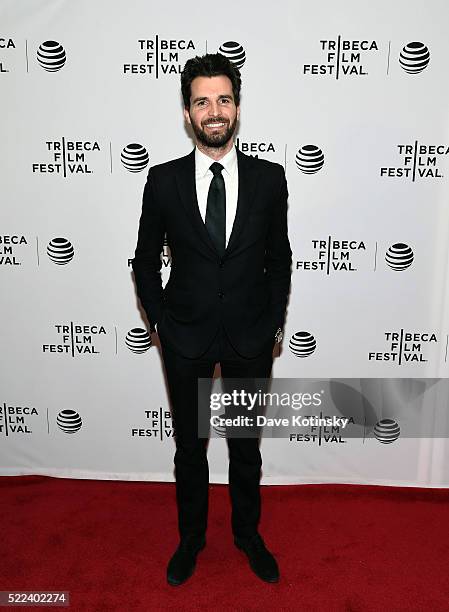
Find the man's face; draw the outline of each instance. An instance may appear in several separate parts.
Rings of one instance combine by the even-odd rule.
[[[241,109],[235,105],[231,81],[226,75],[210,77],[196,77],[191,84],[190,109],[184,109],[184,115],[187,122],[191,125],[197,140],[207,147],[220,148],[225,146],[234,134]]]

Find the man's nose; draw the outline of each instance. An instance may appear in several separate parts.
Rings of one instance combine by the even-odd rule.
[[[217,116],[219,115],[219,111],[218,102],[212,101],[211,102],[209,106],[209,115],[212,116]]]

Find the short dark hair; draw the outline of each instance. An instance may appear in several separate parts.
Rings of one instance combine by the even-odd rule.
[[[231,62],[228,58],[219,53],[214,54],[206,54],[202,56],[197,56],[187,61],[181,74],[181,90],[185,109],[190,109],[191,85],[192,81],[197,77],[202,76],[208,77],[219,76],[226,76],[230,79],[232,86],[234,101],[237,107],[240,103],[240,96],[241,80],[240,71]]]

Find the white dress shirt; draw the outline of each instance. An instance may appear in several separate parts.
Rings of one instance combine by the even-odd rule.
[[[237,156],[235,144],[231,149],[224,157],[217,161],[224,167],[222,174],[225,183],[226,197],[226,246],[227,246],[236,214],[238,194],[238,169]],[[216,161],[195,147],[195,168],[196,190],[199,210],[204,223],[206,214],[208,193],[213,174],[209,167]]]

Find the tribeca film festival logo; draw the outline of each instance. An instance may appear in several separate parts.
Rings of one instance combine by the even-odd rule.
[[[103,325],[89,324],[81,324],[70,322],[70,324],[55,324],[54,328],[60,342],[55,342],[41,345],[43,353],[61,354],[71,355],[72,357],[86,355],[96,355],[100,354],[99,345],[104,343],[102,341],[107,335],[106,329]]]
[[[79,174],[84,175],[94,173],[89,161],[97,158],[97,153],[101,151],[100,144],[96,141],[72,141],[63,137],[59,141],[45,141],[45,147],[51,161],[32,163],[32,172],[40,174],[58,174],[67,177],[68,175]]]
[[[353,417],[346,417],[340,420],[343,424],[336,424],[336,420],[335,416],[324,415],[321,411],[319,415],[303,415],[302,427],[305,428],[304,433],[292,432],[289,435],[289,441],[293,442],[314,443],[320,445],[328,443],[347,443],[347,439],[343,438],[343,430],[349,425],[354,425],[355,422]]]
[[[19,254],[22,250],[22,245],[28,245],[28,241],[24,235],[0,235],[0,265],[7,266],[19,266],[23,264],[17,251],[19,248]]]
[[[359,268],[367,259],[368,252],[365,242],[360,240],[338,240],[328,236],[327,240],[311,239],[311,247],[316,256],[296,261],[296,270],[315,272],[322,272],[328,275],[338,272],[356,272]],[[388,267],[395,271],[404,271],[410,267],[414,260],[414,254],[412,249],[409,245],[402,242],[391,244],[385,253],[385,261]],[[375,258],[377,258],[377,243]],[[376,261],[373,268],[376,270]]]
[[[165,235],[164,238],[163,244],[163,248],[160,255],[162,266],[165,268],[171,266],[171,256],[170,247],[169,247],[167,235]]]
[[[289,437],[290,442],[298,442],[315,443],[320,446],[324,443],[348,443],[348,438],[343,438],[342,434],[342,430],[350,424],[354,425],[355,421],[353,417],[346,417],[346,426],[330,424],[314,424],[311,416],[311,424],[308,431],[301,433],[291,433]],[[400,426],[396,420],[389,418],[385,418],[377,422],[371,433],[372,436],[379,442],[383,444],[390,444],[398,440],[400,433]],[[332,417],[319,415],[330,423]]]
[[[407,331],[401,329],[398,331],[390,331],[384,332],[385,340],[389,349],[380,352],[374,351],[368,353],[368,361],[388,361],[397,365],[402,365],[413,362],[423,363],[429,361],[425,356],[425,351],[433,343],[437,344],[437,338],[436,333]]]
[[[278,152],[278,150],[272,142],[262,141],[252,141],[242,140],[238,136],[235,141],[236,146],[239,150],[248,155],[258,158],[260,154],[264,158],[269,159],[275,162]]]
[[[302,67],[304,75],[317,75],[330,76],[336,79],[347,76],[366,76],[368,72],[365,61],[379,50],[379,44],[374,40],[346,40],[340,35],[334,40],[319,40],[319,47],[321,54],[320,60],[316,63],[305,63]]]
[[[131,437],[143,437],[156,438],[162,441],[162,440],[175,437],[174,430],[170,411],[159,407],[159,410],[144,410],[146,422],[143,428],[135,427],[131,427]]]
[[[328,236],[327,240],[311,239],[312,250],[315,255],[309,259],[296,261],[296,270],[311,271],[319,271],[324,272],[328,275],[333,272],[353,272],[357,271],[356,263],[360,258],[359,254],[366,255],[366,246],[364,241],[354,240],[338,240]]]
[[[171,257],[170,248],[168,244],[167,234],[164,237],[162,250],[160,254],[161,264],[163,268],[167,268],[171,266]],[[132,267],[133,258],[128,258],[127,262],[128,268]]]
[[[192,40],[186,39],[172,39],[162,38],[157,33],[153,39],[138,39],[136,43],[138,55],[135,62],[123,63],[123,74],[130,75],[143,75],[152,76],[157,79],[163,76],[172,75],[179,75],[186,60],[193,55],[197,48]]]
[[[48,72],[57,72],[65,66],[66,62],[66,52],[61,43],[53,40],[46,40],[40,44],[36,51],[35,58],[39,67]],[[17,48],[16,42],[10,37],[0,37],[0,74],[10,72],[12,68],[11,51]],[[27,72],[29,71],[28,50],[28,41],[25,39],[25,46],[24,63]]]
[[[0,37],[0,74],[9,73],[11,69],[10,62],[9,64],[11,50],[16,50],[16,45],[13,39],[9,37]]]
[[[414,182],[418,179],[423,178],[438,179],[444,176],[441,171],[440,166],[443,161],[449,153],[449,146],[441,144],[437,145],[421,144],[416,140],[413,144],[397,144],[397,151],[401,159],[401,164],[396,166],[385,166],[380,168],[380,176],[386,178],[399,178],[408,179]]]
[[[340,35],[334,40],[319,40],[319,46],[321,53],[321,60],[316,63],[305,63],[302,67],[303,74],[307,75],[331,77],[337,79],[348,76],[355,77],[363,77],[368,75],[367,63],[372,57],[376,59],[382,57],[377,53],[381,47],[376,40],[346,40]],[[397,57],[398,64],[402,70],[409,74],[414,75],[421,73],[430,63],[430,52],[427,46],[419,41],[411,41],[403,46]],[[386,74],[389,75],[391,50],[391,42],[389,40],[386,61]]]
[[[32,417],[39,416],[39,412],[35,407],[23,406],[13,406],[4,402],[0,406],[0,434],[7,436],[14,434],[32,434]]]
[[[24,235],[0,235],[0,266],[20,266],[23,262],[21,256],[22,246],[30,244]],[[47,244],[46,253],[51,262],[57,265],[65,265],[72,261],[74,254],[74,248],[72,244],[67,238],[59,237],[55,237]],[[39,249],[39,241],[36,237],[37,247],[37,252]],[[37,257],[39,266],[39,254]]]

